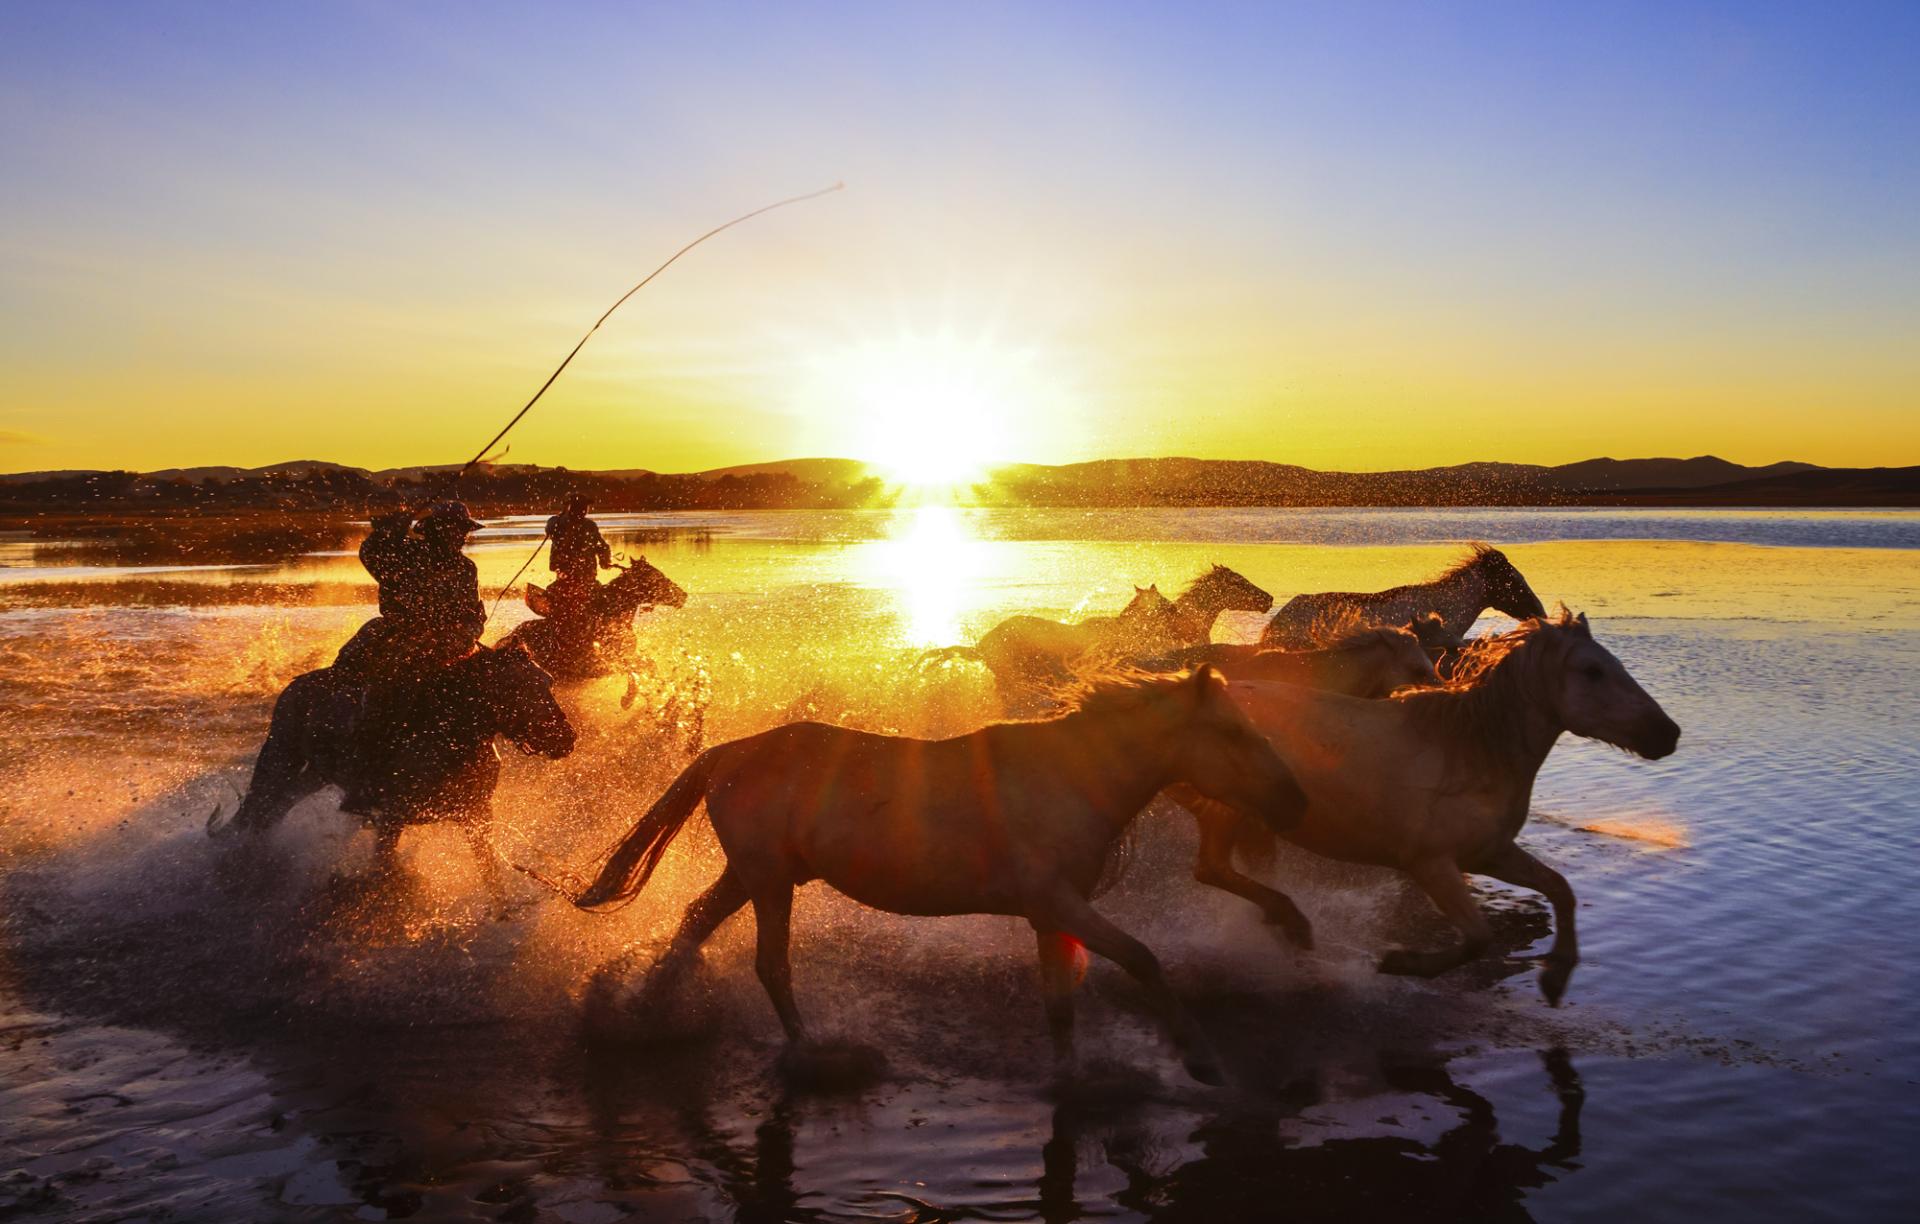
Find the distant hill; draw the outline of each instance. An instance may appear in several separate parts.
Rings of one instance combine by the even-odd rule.
[[[1686,459],[1597,459],[1557,466],[1482,462],[1426,469],[1363,473],[1325,472],[1287,464],[1178,458],[1097,461],[1060,466],[1012,465],[994,474],[1010,500],[1027,504],[1315,506],[1370,505],[1552,505],[1605,504],[1625,498],[1693,504],[1738,504],[1751,481],[1778,482],[1752,486],[1772,498],[1791,497],[1798,488],[1808,497],[1836,496],[1851,504],[1912,504],[1912,491],[1887,469],[1824,469],[1797,461],[1750,467],[1709,456]],[[1795,481],[1820,474],[1836,479]]]
[[[1795,505],[1920,506],[1920,468],[1831,469],[1793,461],[1750,467],[1708,455],[1691,458],[1595,459],[1556,466],[1482,462],[1404,471],[1342,473],[1266,461],[1174,457],[1102,460],[1062,465],[1007,464],[971,492],[980,503],[1043,506],[1310,506]],[[77,511],[167,508],[320,510],[361,514],[446,493],[446,479],[459,465],[428,465],[371,471],[314,459],[250,468],[212,466],[148,472],[71,471],[0,474],[0,507],[18,516],[49,510]],[[591,472],[527,464],[481,465],[462,478],[458,494],[483,514],[529,513],[547,510],[575,491],[588,493],[602,511],[653,509],[834,508],[889,505],[899,494],[860,460],[806,458],[674,474],[635,468]]]
[[[693,474],[710,479],[764,475],[788,474],[802,480],[829,482],[860,480],[869,474],[869,465],[861,461],[841,458],[802,458],[790,460],[742,465],[706,470]]]
[[[1544,470],[1547,480],[1557,488],[1586,491],[1647,488],[1698,488],[1817,470],[1816,465],[1796,462],[1780,462],[1760,467],[1747,467],[1712,456],[1701,456],[1689,459],[1664,458],[1623,460],[1605,458],[1582,461]]]

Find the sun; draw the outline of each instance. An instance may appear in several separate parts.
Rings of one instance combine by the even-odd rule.
[[[975,387],[940,374],[904,374],[869,380],[862,389],[856,457],[870,463],[885,479],[908,486],[927,487],[966,485],[985,479],[990,466],[1002,455],[1004,429],[998,403]]]
[[[986,480],[992,468],[1033,446],[1057,395],[1043,373],[1034,351],[1000,346],[987,337],[967,338],[948,330],[930,333],[900,332],[827,349],[812,356],[816,383],[813,399],[831,406],[840,453],[867,462],[885,481],[921,489],[965,487]]]

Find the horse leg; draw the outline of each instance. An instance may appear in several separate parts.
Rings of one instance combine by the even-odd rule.
[[[293,725],[307,714],[284,696],[277,702],[268,733],[257,756],[247,788],[230,821],[230,827],[262,833],[278,822],[297,802],[324,784],[315,771],[309,770],[304,745],[304,729]]]
[[[1043,921],[1052,929],[1078,938],[1088,949],[1116,963],[1147,990],[1189,1074],[1198,1081],[1216,1085],[1225,1082],[1217,1061],[1204,1037],[1174,995],[1154,954],[1140,941],[1116,927],[1069,887],[1057,886],[1044,908]]]
[[[644,1013],[665,996],[686,972],[700,946],[732,915],[749,901],[749,892],[730,867],[719,879],[688,906],[665,951],[646,974],[634,996],[633,1006]],[[591,976],[586,1001],[586,1020],[589,1030],[613,1036],[617,1031],[614,1009],[620,969],[636,957],[636,949],[631,947],[599,966]]]
[[[1468,889],[1459,866],[1452,859],[1432,859],[1407,868],[1407,873],[1462,935],[1462,941],[1450,949],[1425,952],[1402,949],[1390,951],[1382,957],[1378,967],[1381,973],[1432,977],[1478,957],[1491,942],[1492,931]]]
[[[653,991],[671,985],[688,967],[704,942],[729,918],[750,901],[749,891],[729,867],[718,880],[688,906],[666,949],[648,975],[642,990]]]
[[[1194,870],[1195,881],[1229,892],[1250,901],[1262,910],[1265,922],[1278,927],[1289,941],[1301,949],[1311,949],[1313,945],[1311,924],[1293,901],[1283,893],[1257,882],[1238,871],[1232,864],[1231,855],[1242,816],[1232,808],[1201,798],[1198,802],[1186,805],[1196,818],[1200,839]]]
[[[485,888],[492,902],[496,917],[502,919],[507,917],[507,903],[501,875],[499,857],[492,845],[490,834],[492,819],[491,805],[487,804],[473,815],[459,821],[460,829],[473,855]]]
[[[756,921],[756,971],[779,1017],[789,1042],[798,1043],[806,1040],[806,1033],[793,997],[789,959],[790,927],[793,885],[783,879],[752,889],[751,899]]]
[[[1074,991],[1076,984],[1075,952],[1077,941],[1059,932],[1035,926],[1044,1006],[1053,1048],[1056,1071],[1069,1071],[1073,1063]]]
[[[1550,1005],[1558,1007],[1578,958],[1575,896],[1569,884],[1561,874],[1516,845],[1510,843],[1494,855],[1476,865],[1478,873],[1543,894],[1552,906],[1555,925],[1554,941],[1542,962],[1539,986]]]

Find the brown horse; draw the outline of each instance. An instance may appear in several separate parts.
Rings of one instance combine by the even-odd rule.
[[[683,608],[688,594],[641,555],[629,564],[614,566],[619,572],[611,581],[586,588],[576,608],[554,599],[560,592],[558,582],[553,589],[529,583],[525,600],[537,618],[520,624],[501,640],[500,646],[523,645],[556,678],[566,680],[590,679],[630,669],[639,663],[633,620],[637,610],[659,606]]]
[[[1439,681],[1427,652],[1410,628],[1360,630],[1326,648],[1296,651],[1223,644],[1192,648],[1172,656],[1193,665],[1212,663],[1231,679],[1287,684],[1364,699],[1378,699],[1404,687],[1437,685]],[[1255,821],[1227,805],[1209,803],[1185,785],[1169,788],[1168,797],[1194,813],[1200,834],[1194,870],[1195,881],[1238,895],[1260,907],[1266,919],[1300,947],[1311,947],[1311,926],[1288,896],[1245,875],[1233,865],[1233,849],[1256,833]]]
[[[1154,1001],[1191,1075],[1208,1083],[1221,1078],[1206,1043],[1168,987],[1155,955],[1095,911],[1088,900],[1114,841],[1161,788],[1185,781],[1210,798],[1290,824],[1303,798],[1288,771],[1227,694],[1219,674],[1205,667],[1189,676],[1132,678],[1095,687],[1068,713],[1042,721],[998,723],[956,738],[929,742],[802,721],[710,749],[695,760],[609,855],[595,880],[575,900],[583,908],[610,907],[636,896],[703,797],[728,863],[719,880],[691,904],[646,985],[650,993],[688,968],[700,946],[727,917],[751,902],[757,927],[756,969],[790,1040],[805,1039],[788,968],[789,918],[794,887],[815,879],[872,908],[908,915],[1002,914],[1026,918],[1036,934],[1049,1024],[1058,1060],[1071,1059],[1074,956],[1080,944],[1114,961],[1141,983]]]
[[[1094,617],[1070,624],[1027,614],[1008,618],[987,632],[974,647],[957,646],[928,651],[921,656],[923,664],[959,658],[980,661],[988,667],[1005,696],[1047,687],[1067,686],[1078,669],[1106,667],[1115,661],[1143,651],[1163,650],[1176,643],[1173,601],[1166,599],[1155,586],[1134,588],[1134,596],[1117,616]]]
[[[1215,643],[1183,649],[1144,664],[1149,670],[1182,670],[1209,663],[1231,679],[1269,680],[1361,697],[1382,697],[1402,686],[1440,683],[1428,652],[1411,628],[1380,627],[1352,631],[1324,647],[1302,650],[1287,650],[1258,645]]]
[[[1304,817],[1280,832],[1287,840],[1327,858],[1397,868],[1413,878],[1463,938],[1444,951],[1390,951],[1379,964],[1382,972],[1430,977],[1477,957],[1489,944],[1491,931],[1461,877],[1465,870],[1543,893],[1553,908],[1556,930],[1539,982],[1547,1000],[1557,1005],[1578,959],[1574,896],[1564,877],[1520,848],[1513,840],[1527,821],[1535,775],[1563,731],[1600,740],[1651,760],[1668,756],[1676,749],[1681,729],[1592,635],[1585,619],[1564,614],[1556,620],[1536,619],[1476,646],[1450,683],[1441,688],[1404,690],[1383,701],[1367,701],[1264,681],[1234,681],[1229,690],[1293,769],[1310,798]]]
[[[523,647],[481,648],[425,677],[398,696],[391,741],[368,742],[362,708],[364,692],[339,680],[331,667],[304,673],[290,682],[274,705],[268,734],[256,760],[248,789],[228,822],[217,808],[206,826],[214,837],[234,830],[260,834],[269,831],[301,799],[332,783],[344,789],[341,810],[360,817],[376,831],[376,859],[384,871],[395,866],[401,831],[410,824],[452,820],[466,836],[496,901],[500,898],[497,864],[489,841],[493,795],[501,768],[493,740],[504,736],[524,752],[557,759],[573,751],[576,732],[551,693],[553,681]]]
[[[1272,596],[1226,566],[1214,565],[1171,602],[1154,585],[1135,589],[1135,596],[1118,617],[1096,618],[1070,625],[1033,616],[1011,617],[984,635],[975,647],[953,647],[928,653],[926,659],[976,658],[990,668],[1004,696],[1016,697],[1040,688],[1064,686],[1080,671],[1134,661],[1174,649],[1208,642],[1218,615],[1227,610],[1264,612],[1272,608]]]
[[[1518,619],[1545,616],[1545,608],[1520,573],[1500,550],[1481,543],[1472,543],[1469,556],[1434,580],[1372,593],[1337,592],[1296,596],[1287,602],[1265,627],[1262,644],[1300,649],[1320,644],[1326,636],[1349,628],[1423,621],[1431,612],[1440,615],[1440,627],[1457,639],[1465,635],[1486,607]]]

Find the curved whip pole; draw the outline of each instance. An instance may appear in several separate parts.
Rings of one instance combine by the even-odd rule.
[[[831,187],[781,200],[746,213],[708,231],[684,246],[624,294],[600,316],[531,398],[453,477],[454,484],[489,454],[536,404],[592,336],[620,306],[684,255],[707,240],[730,228],[771,211],[790,205],[812,200],[843,189],[844,183],[837,182]]]

